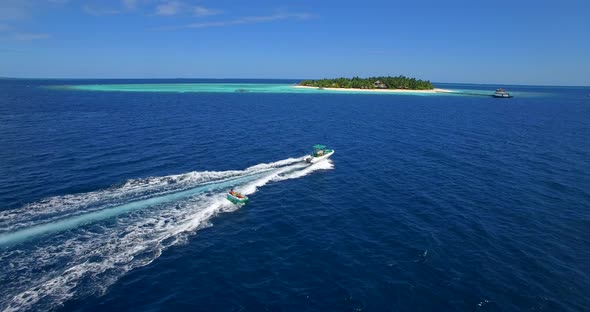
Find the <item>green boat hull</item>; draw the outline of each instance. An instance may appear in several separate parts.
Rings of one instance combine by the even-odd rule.
[[[236,197],[229,194],[227,194],[226,198],[231,202],[235,204],[242,204],[247,202],[249,197],[245,196],[241,198]]]

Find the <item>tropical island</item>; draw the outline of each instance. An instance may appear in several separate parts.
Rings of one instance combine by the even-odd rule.
[[[363,78],[356,77],[350,78],[321,79],[317,80],[303,80],[295,87],[304,88],[313,88],[331,90],[365,91],[403,92],[425,92],[429,93],[440,92],[450,92],[449,90],[439,89],[435,89],[430,81],[406,77],[402,75],[395,77],[387,76]]]

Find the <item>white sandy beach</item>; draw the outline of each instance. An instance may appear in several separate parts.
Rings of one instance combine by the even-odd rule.
[[[337,91],[368,92],[374,92],[397,93],[453,93],[454,91],[446,89],[435,88],[431,90],[419,90],[397,89],[369,89],[347,88],[323,88],[323,90]],[[294,88],[320,89],[317,87],[305,86],[295,85]]]

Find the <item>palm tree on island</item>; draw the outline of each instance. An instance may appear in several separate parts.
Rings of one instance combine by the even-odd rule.
[[[349,78],[344,78],[344,77],[332,79],[308,80],[304,80],[299,83],[300,86],[316,87],[321,88],[373,89],[391,89],[414,90],[431,90],[435,88],[430,81],[426,80],[426,81],[414,78],[411,78],[402,75],[395,77],[388,76],[386,77],[377,77],[361,78],[357,77]]]

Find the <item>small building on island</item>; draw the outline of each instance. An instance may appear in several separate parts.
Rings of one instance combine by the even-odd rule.
[[[387,86],[383,83],[380,81],[378,80],[373,83],[373,85],[374,87],[380,89],[387,89]]]

